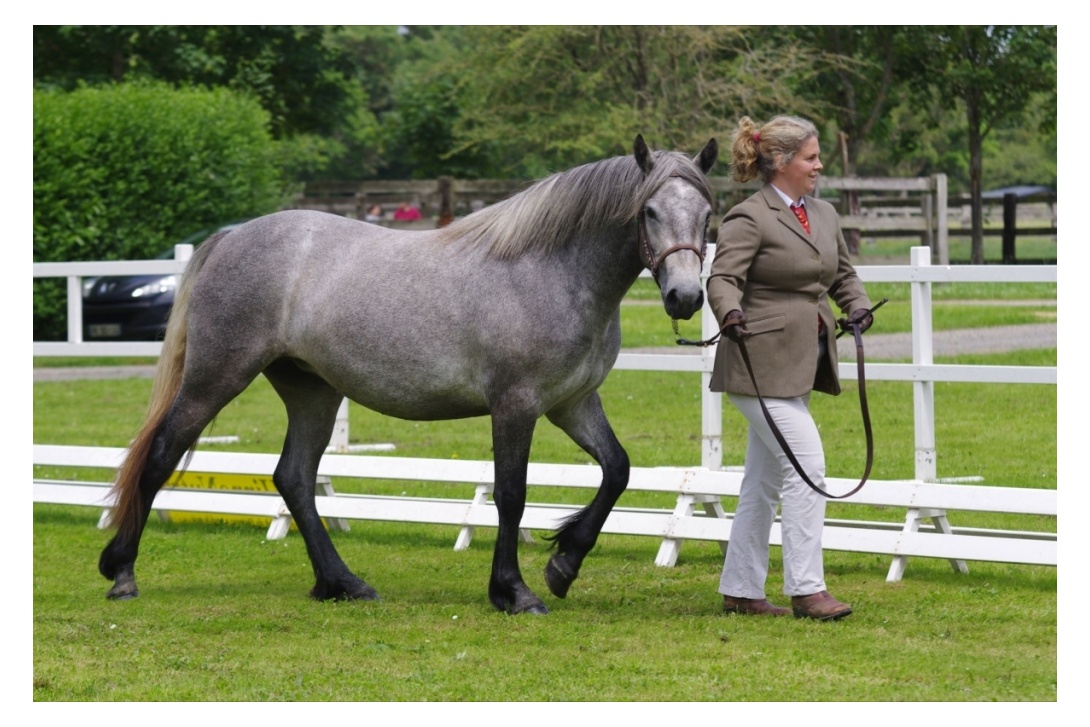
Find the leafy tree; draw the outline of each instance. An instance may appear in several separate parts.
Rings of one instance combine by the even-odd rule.
[[[985,188],[1018,185],[1043,185],[1055,188],[1057,184],[1057,137],[1055,131],[1056,97],[1054,90],[1034,97],[1019,123],[1006,122],[997,126],[984,142],[984,163],[983,176]]]
[[[1002,122],[1021,119],[1031,101],[1040,94],[1056,93],[1056,28],[1052,26],[935,26],[910,28],[916,73],[911,80],[919,93],[950,102],[957,100],[963,104],[968,146],[972,228],[971,263],[983,264],[983,230],[981,197],[983,173],[984,141]],[[1044,115],[1046,129],[1050,119],[1055,120],[1055,113]]]
[[[328,40],[338,31],[324,26],[35,26],[33,42],[35,86],[71,89],[88,84],[155,79],[180,87],[194,85],[210,88],[224,87],[254,96],[268,112],[271,131],[276,139],[286,140],[283,160],[292,176],[310,177],[344,156],[351,156],[357,173],[371,173],[378,159],[366,151],[374,145],[379,125],[368,107],[365,89],[357,77],[358,67],[350,53]]]
[[[446,175],[466,179],[504,176],[511,173],[495,163],[496,154],[492,144],[460,145],[456,136],[456,128],[463,116],[468,102],[465,96],[466,79],[478,76],[478,71],[466,60],[465,35],[461,27],[425,28],[415,26],[406,34],[412,49],[410,58],[396,70],[391,85],[392,109],[382,117],[385,162],[384,176],[392,178],[433,178]]]
[[[611,155],[627,153],[632,140],[640,132],[658,148],[700,149],[711,135],[727,140],[740,114],[770,114],[795,101],[792,86],[811,72],[813,58],[806,47],[777,48],[750,44],[750,38],[761,32],[725,26],[473,26],[461,28],[452,42],[445,28],[438,35],[447,36],[444,52],[419,61],[400,98],[413,95],[445,102],[440,110],[449,114],[453,146],[445,152],[448,159],[467,152],[485,155],[501,174],[533,177]],[[422,95],[413,83],[430,85],[431,93]]]
[[[826,167],[838,170],[842,176],[856,176],[862,152],[869,148],[866,142],[888,138],[890,111],[900,100],[896,88],[903,72],[904,32],[897,26],[817,26],[780,27],[771,31],[780,44],[800,43],[811,46],[821,62],[815,66],[815,73],[801,83],[798,90],[800,95],[813,99],[818,108],[818,122],[829,121],[835,132],[831,141],[826,142]],[[859,230],[845,230],[847,245],[853,253],[859,252]],[[852,214],[859,214],[858,192],[852,191],[846,194],[847,210]]]

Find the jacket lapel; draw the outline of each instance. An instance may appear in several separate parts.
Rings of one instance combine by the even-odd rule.
[[[790,208],[770,184],[766,184],[762,189],[762,194],[770,209],[774,212],[779,223],[796,236],[810,246],[817,249],[811,235],[807,234],[801,223]],[[807,206],[808,214],[811,208]],[[815,229],[811,223],[811,230]]]

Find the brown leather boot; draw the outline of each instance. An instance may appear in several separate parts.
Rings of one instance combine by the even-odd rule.
[[[785,616],[791,613],[790,609],[775,606],[765,599],[752,599],[724,596],[723,601],[724,612],[746,615],[771,616]]]
[[[851,606],[840,602],[830,595],[828,591],[823,591],[805,596],[792,596],[792,610],[796,618],[809,618],[824,621],[841,619],[851,614],[852,610]]]

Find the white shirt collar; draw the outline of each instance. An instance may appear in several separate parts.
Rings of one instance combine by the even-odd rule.
[[[792,200],[789,196],[773,184],[769,183],[778,194],[784,202],[790,206],[799,205],[804,205],[804,197],[799,199],[797,203]]]

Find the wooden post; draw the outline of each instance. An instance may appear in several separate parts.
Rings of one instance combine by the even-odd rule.
[[[441,228],[450,224],[454,219],[452,197],[452,179],[449,175],[438,178],[439,206],[439,213],[437,226]]]
[[[1016,264],[1015,244],[1016,236],[1017,196],[1013,193],[1006,193],[1003,197],[1003,216],[1002,251],[1002,264]]]
[[[949,244],[947,176],[940,173],[933,175],[934,193],[936,205],[935,214],[937,226],[936,231],[936,241],[937,255],[933,252],[933,261],[940,265],[949,266]]]

